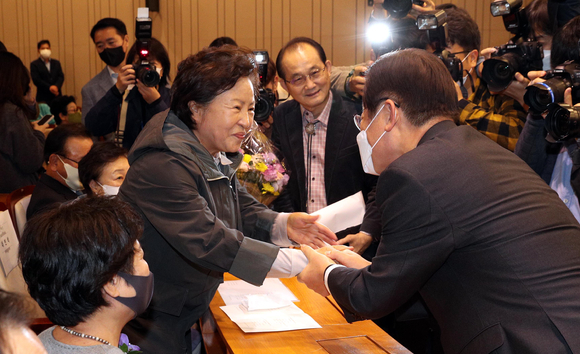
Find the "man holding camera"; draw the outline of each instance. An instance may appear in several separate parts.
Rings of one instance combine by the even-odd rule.
[[[274,211],[293,212],[301,211],[311,213],[362,190],[367,202],[367,210],[364,221],[359,230],[347,230],[356,233],[347,236],[338,243],[348,243],[361,253],[371,245],[373,236],[377,236],[380,231],[379,218],[373,198],[367,198],[376,183],[376,177],[367,174],[363,171],[356,144],[357,130],[352,120],[353,116],[358,113],[354,103],[343,99],[330,89],[330,76],[331,66],[320,44],[309,38],[299,37],[293,39],[282,48],[278,55],[276,64],[283,88],[291,94],[294,100],[283,103],[275,109],[272,140],[284,157],[288,168],[292,172],[287,187],[274,203]]]
[[[170,67],[169,57],[165,48],[159,41],[151,37],[151,27],[146,25],[147,31],[139,30],[139,26],[151,19],[147,17],[137,19],[137,32],[138,38],[129,51],[127,56],[133,64],[124,65],[121,63],[118,68],[118,77],[115,84],[106,91],[89,112],[85,113],[85,124],[88,130],[95,136],[103,136],[114,133],[114,139],[117,144],[129,150],[144,126],[154,115],[169,108],[170,100],[170,91],[168,85],[168,79]]]
[[[457,103],[455,88],[449,73],[438,58],[422,50],[408,49],[385,55],[372,66],[367,74],[362,118],[357,116],[362,130],[358,141],[363,162],[367,160],[380,175],[377,185],[377,202],[382,213],[382,234],[377,254],[370,263],[351,251],[326,250],[326,256],[302,246],[310,262],[298,277],[310,288],[325,296],[331,294],[344,311],[347,320],[352,321],[383,316],[396,309],[418,290],[441,327],[441,342],[446,353],[579,353],[580,303],[580,226],[556,195],[519,158],[468,127],[456,125]],[[416,95],[416,82],[424,83],[420,95]]]
[[[505,148],[513,151],[525,122],[526,110],[514,99],[502,94],[490,92],[487,85],[478,75],[476,68],[480,46],[480,33],[477,25],[465,9],[447,9],[448,45],[447,50],[456,55],[463,63],[464,76],[462,85],[457,84],[457,94],[461,111],[459,119],[460,124],[466,124],[472,126],[486,136]]]

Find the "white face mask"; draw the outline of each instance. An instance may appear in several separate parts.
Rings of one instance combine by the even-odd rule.
[[[375,170],[372,158],[372,151],[373,149],[385,134],[386,132],[385,130],[373,146],[369,144],[366,131],[367,131],[383,108],[384,108],[384,104],[375,115],[365,130],[361,130],[361,131],[357,136],[357,143],[359,148],[363,169],[365,173],[375,175],[380,175]],[[396,111],[395,116],[396,118]]]
[[[97,182],[102,188],[105,195],[110,196],[116,196],[118,193],[120,188],[118,185],[117,187],[108,185],[104,185],[100,183],[97,180]]]
[[[61,175],[57,172],[58,175],[65,180],[65,182],[70,189],[74,191],[79,191],[83,189],[83,185],[80,181],[78,170],[78,168],[76,168],[70,165],[65,163],[61,158],[61,157],[57,155],[61,162],[63,163],[67,176],[66,178]]]
[[[544,57],[543,58],[543,69],[544,71],[551,70],[551,50],[543,50]]]
[[[156,67],[156,71],[161,78],[162,76],[162,68]]]
[[[51,50],[49,49],[41,49],[40,52],[40,56],[44,59],[48,59],[51,55]]]

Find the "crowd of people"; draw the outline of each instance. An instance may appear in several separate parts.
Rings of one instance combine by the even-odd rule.
[[[17,296],[0,290],[0,329],[0,352],[18,352],[17,345],[28,345],[28,353],[120,353],[135,349],[150,353],[201,353],[203,344],[195,325],[210,304],[226,271],[251,284],[261,285],[267,277],[295,277],[322,296],[332,295],[349,321],[373,319],[411,350],[453,353],[580,353],[580,227],[578,134],[558,139],[547,133],[544,122],[548,113],[529,106],[527,86],[545,85],[546,75],[571,63],[580,64],[580,17],[571,6],[555,12],[549,0],[534,0],[524,10],[531,26],[527,35],[542,51],[541,68],[517,72],[501,90],[481,72],[501,48],[482,48],[479,27],[467,11],[452,4],[436,5],[428,0],[397,20],[376,0],[371,22],[385,21],[406,30],[395,33],[387,45],[373,46],[371,62],[344,67],[333,66],[321,44],[307,36],[290,39],[267,65],[267,73],[261,83],[254,53],[226,36],[182,60],[172,81],[169,55],[161,42],[152,37],[147,58],[159,77],[157,84],[144,83],[138,75],[139,44],[131,45],[125,24],[115,17],[98,20],[90,34],[105,68],[82,88],[82,114],[74,97],[61,94],[64,77],[59,61],[52,59],[49,40],[38,42],[39,57],[28,69],[16,55],[0,50],[0,193],[9,193],[24,186],[35,185],[26,214],[28,221],[20,242],[19,259],[29,292],[54,325],[35,338],[27,327],[26,304]],[[259,126],[290,173],[287,185],[271,205],[260,204],[235,174],[246,157],[239,149],[255,125],[258,90],[262,87],[273,92],[275,109]],[[335,233],[310,214],[362,190],[365,205],[363,224]],[[431,326],[427,347],[413,347],[392,325],[409,304],[418,305]],[[418,15],[438,12],[446,15],[445,46],[413,26]],[[573,78],[558,104],[569,105],[571,114],[580,112],[577,83]],[[461,68],[458,74],[445,65],[450,57]],[[37,88],[36,98],[31,97],[31,80]]]

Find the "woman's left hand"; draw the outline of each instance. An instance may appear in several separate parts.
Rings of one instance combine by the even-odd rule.
[[[159,92],[158,91],[155,87],[149,87],[145,85],[137,79],[137,83],[136,83],[138,90],[141,94],[144,100],[149,104],[153,103],[155,101],[161,97]]]
[[[336,245],[337,236],[325,226],[315,221],[320,217],[300,212],[297,212],[290,214],[287,224],[287,233],[289,238],[293,241],[300,244],[305,244],[315,248],[323,247],[329,245]]]

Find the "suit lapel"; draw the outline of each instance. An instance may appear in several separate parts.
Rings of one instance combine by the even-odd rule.
[[[98,80],[98,84],[105,92],[109,90],[114,84],[114,83],[109,73],[107,66],[105,66],[105,68],[99,73]]]
[[[327,199],[332,186],[334,169],[336,165],[338,156],[341,148],[345,146],[342,142],[348,130],[348,118],[343,113],[343,108],[341,103],[341,99],[336,93],[334,95],[328,122],[327,133],[325,147],[325,164],[324,168],[325,182],[325,190]]]
[[[295,173],[297,178],[300,191],[300,205],[305,205],[306,196],[306,192],[305,188],[306,184],[304,156],[303,135],[302,118],[299,104],[296,104],[295,108],[286,117],[286,134],[289,138],[289,145],[292,149],[292,160],[296,170],[291,173]]]

